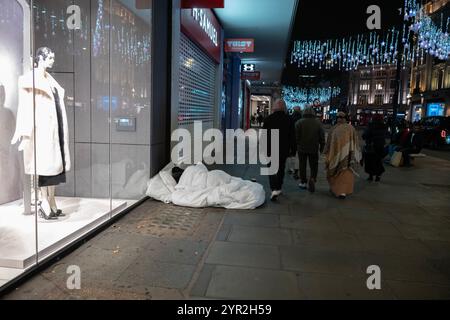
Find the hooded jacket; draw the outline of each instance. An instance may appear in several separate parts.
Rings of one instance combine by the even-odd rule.
[[[69,131],[66,111],[64,103],[65,91],[51,75],[45,71],[45,76],[39,72],[34,72],[34,82],[33,79],[33,70],[19,78],[19,101],[16,125],[16,131],[11,143],[15,144],[22,138],[22,143],[19,149],[24,152],[24,165],[25,173],[29,175],[56,176],[64,171],[69,171],[71,167],[69,145]],[[61,109],[64,135],[65,168],[63,168],[63,162],[59,137],[59,132],[57,112],[55,107],[54,88],[59,96],[60,105]],[[36,170],[35,167],[35,154],[34,149],[36,145]],[[36,94],[33,100],[33,90]],[[35,104],[35,113],[33,107]]]

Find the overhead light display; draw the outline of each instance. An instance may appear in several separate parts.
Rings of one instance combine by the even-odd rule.
[[[337,69],[347,71],[354,70],[361,66],[373,66],[383,64],[396,64],[399,57],[398,43],[400,39],[403,43],[402,62],[403,67],[417,59],[423,59],[426,53],[445,61],[450,55],[450,38],[448,32],[450,19],[445,20],[441,14],[441,25],[437,26],[427,14],[425,8],[414,0],[405,0],[405,14],[404,18],[407,22],[401,31],[393,28],[383,35],[373,32],[345,38],[324,40],[309,40],[295,41],[291,56],[291,64],[296,64],[300,68]]]
[[[419,49],[424,51],[428,54],[442,60],[448,59],[450,55],[450,41],[449,30],[450,16],[445,21],[443,12],[440,16],[440,26],[436,25],[430,16],[426,13],[426,9],[414,0],[406,0],[405,5],[406,9],[404,19],[412,21],[411,23],[410,32],[416,34],[418,39],[417,44]]]
[[[328,102],[332,99],[340,95],[341,91],[341,87],[334,87],[324,88],[320,87],[316,88],[301,88],[289,86],[284,86],[282,89],[282,97],[286,104],[289,109],[298,106],[303,109],[314,104],[314,102],[319,102],[320,104],[324,104]]]

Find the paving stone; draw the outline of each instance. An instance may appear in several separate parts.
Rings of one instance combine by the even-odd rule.
[[[154,261],[149,257],[143,256],[133,263],[124,271],[123,271],[115,282],[115,286],[128,286],[134,288],[134,290],[153,287],[160,287],[170,289],[185,289],[188,285],[194,273],[196,267],[192,265],[186,265],[174,263],[158,262]]]
[[[432,253],[432,257],[437,258],[450,258],[450,241],[438,241],[422,240],[422,242],[426,247],[430,249]]]
[[[144,250],[152,240],[152,237],[135,234],[123,234],[121,235],[117,234],[121,231],[117,230],[119,231],[101,234],[95,238],[88,244],[97,248],[106,250],[113,251],[120,249],[134,249],[138,250],[140,249]]]
[[[273,300],[284,299],[301,299],[302,297],[297,285],[295,273],[275,270],[267,270],[252,268],[248,268],[224,266],[217,266],[207,291],[207,297],[216,298],[239,299]]]
[[[234,225],[230,235],[228,241],[232,242],[249,243],[258,244],[281,245],[287,245],[292,244],[292,239],[291,232],[287,229],[266,228],[256,227],[249,227]]]
[[[2,297],[2,299],[11,300],[55,300],[60,299],[67,294],[64,290],[67,288],[61,287],[56,284],[42,275],[36,275],[29,281],[23,284],[19,287],[14,290],[5,297]]]
[[[227,214],[224,220],[224,224],[228,224],[248,226],[273,227],[279,227],[279,216],[274,214],[252,214],[252,210],[247,213],[233,213]]]
[[[402,224],[398,223],[399,224],[395,224],[396,227],[406,239],[417,239],[433,241],[450,241],[450,230],[445,227],[431,226],[419,226]]]
[[[431,206],[423,206],[422,208],[427,212],[432,215],[435,216],[450,218],[450,206],[446,205],[447,206],[439,206],[433,205]]]
[[[143,254],[151,258],[155,261],[176,263],[185,264],[198,265],[208,246],[208,243],[203,241],[182,240],[176,239],[163,239],[152,239],[144,249]]]
[[[205,297],[208,287],[213,275],[213,273],[216,267],[216,265],[204,264],[202,269],[189,295],[195,297]]]
[[[392,222],[397,221],[390,213],[376,209],[364,208],[349,208],[339,208],[340,218],[366,221],[387,222]]]
[[[217,235],[216,239],[214,240],[219,241],[227,241],[232,229],[232,225],[230,224],[223,224]]]
[[[360,235],[358,236],[365,251],[376,254],[385,255],[406,256],[421,257],[425,258],[433,256],[432,251],[424,245],[421,241],[417,240],[404,239],[396,237],[386,237],[368,236]]]
[[[450,286],[442,286],[432,285],[424,283],[417,282],[395,281],[390,280],[386,281],[389,286],[393,291],[395,295],[398,299],[407,300],[438,300],[442,299],[449,300],[450,298]]]
[[[284,270],[292,270],[309,273],[309,272],[318,273],[338,274],[343,275],[364,275],[361,262],[363,258],[357,253],[350,253],[345,251],[328,249],[321,246],[315,247],[311,245],[306,246],[286,246],[280,247],[282,266]]]
[[[336,222],[336,220],[330,217],[316,216],[308,217],[286,216],[280,216],[280,224],[282,228],[287,228],[305,230],[313,230],[325,232],[340,232],[339,226]]]
[[[388,237],[403,237],[399,230],[395,227],[393,223],[386,222],[380,221],[366,221],[351,219],[341,219],[336,221],[337,222],[341,230],[346,233],[357,235],[387,236]]]
[[[411,212],[405,213],[394,213],[392,214],[398,222],[402,224],[418,226],[423,227],[427,226],[436,227],[445,227],[450,230],[450,222],[444,217],[434,216],[430,214],[426,213],[419,212],[412,210]]]
[[[369,290],[367,287],[367,278],[357,276],[353,277],[314,273],[301,273],[298,278],[300,288],[305,295],[305,299],[318,300],[377,300],[396,299],[390,287],[383,282],[381,286],[381,290]]]
[[[312,246],[318,248],[327,248],[331,250],[354,252],[355,251],[359,252],[362,251],[362,246],[359,239],[356,236],[339,232],[324,232],[320,230],[313,230],[304,229],[300,230],[296,230],[293,232],[294,236],[294,245]]]
[[[391,256],[371,254],[363,254],[363,264],[366,268],[373,265],[379,266],[381,270],[381,276],[383,280],[393,280],[417,282],[422,282],[432,284],[440,284],[447,285],[449,282],[447,276],[441,273],[431,265],[428,259],[417,257]]]
[[[242,266],[280,269],[280,261],[278,248],[274,246],[245,244],[224,242],[215,242],[211,248],[206,259],[206,263],[210,264],[227,265]]]

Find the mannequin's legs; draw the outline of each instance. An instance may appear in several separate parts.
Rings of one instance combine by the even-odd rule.
[[[57,206],[55,198],[55,193],[56,187],[54,186],[49,186],[48,189],[48,198],[50,206],[52,211],[56,213],[58,209],[57,210]]]
[[[41,208],[47,216],[49,216],[51,212],[51,208],[49,200],[49,192],[48,187],[40,187],[40,206]]]
[[[50,190],[55,187],[40,187],[40,196],[39,208],[41,216],[45,219],[52,219],[56,218],[56,214],[52,209],[51,204],[53,200],[54,203],[54,191]],[[55,205],[56,207],[56,202]]]

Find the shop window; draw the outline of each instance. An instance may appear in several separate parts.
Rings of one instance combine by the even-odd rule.
[[[80,25],[74,30],[69,29],[67,23],[67,10],[72,1],[34,0],[32,8],[27,0],[0,0],[0,131],[0,231],[0,285],[11,280],[11,276],[4,278],[5,274],[15,276],[57,252],[108,220],[124,209],[144,198],[149,175],[150,152],[151,50],[151,9],[138,9],[133,1],[117,0],[93,0],[76,2],[80,9]]]

